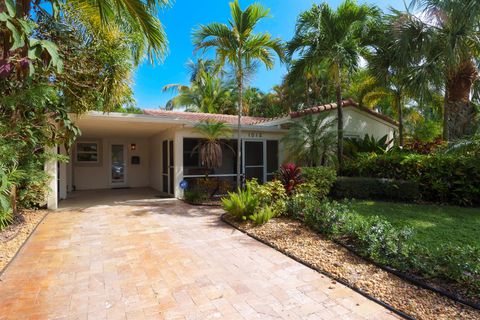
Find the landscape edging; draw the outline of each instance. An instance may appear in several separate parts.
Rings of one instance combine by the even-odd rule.
[[[475,309],[480,310],[480,304],[473,303],[465,300],[451,293],[432,286],[425,282],[407,274],[390,267],[382,265],[374,261],[367,257],[362,256],[350,247],[336,240],[332,239],[330,240],[341,246],[350,252],[372,264],[381,269],[385,271],[393,274],[401,279],[411,283],[424,289],[429,290],[436,293],[446,297],[454,301],[467,306]]]

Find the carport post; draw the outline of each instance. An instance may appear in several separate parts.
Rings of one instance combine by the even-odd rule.
[[[47,197],[47,208],[55,211],[58,207],[58,164],[56,159],[50,159],[45,163],[44,168],[45,172],[51,177],[48,184],[49,189]],[[57,146],[52,147],[46,147],[45,150],[46,152],[53,153],[57,154]]]

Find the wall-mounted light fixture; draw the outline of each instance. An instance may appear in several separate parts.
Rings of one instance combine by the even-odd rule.
[[[136,149],[136,144],[134,143],[133,142],[130,146],[131,151],[135,151]]]

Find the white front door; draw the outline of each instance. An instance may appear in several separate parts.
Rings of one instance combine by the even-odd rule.
[[[111,154],[110,161],[111,165],[110,176],[110,183],[113,188],[118,187],[122,187],[126,186],[126,150],[125,145],[121,144],[111,144]]]

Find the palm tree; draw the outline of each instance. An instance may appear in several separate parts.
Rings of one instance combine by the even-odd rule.
[[[335,153],[333,146],[336,136],[334,128],[336,119],[326,114],[318,114],[316,115],[308,115],[298,120],[294,120],[291,125],[287,134],[282,138],[282,142],[285,144],[285,148],[295,162],[308,166],[327,165],[333,157]]]
[[[223,71],[218,63],[215,60],[199,58],[196,61],[190,60],[186,63],[190,73],[190,83],[201,81],[202,70],[210,74],[214,74],[216,75],[223,76]]]
[[[410,12],[395,12],[397,20],[395,25],[396,47],[405,59],[414,61],[416,68],[412,69],[410,81],[418,90],[421,94],[428,94],[432,85],[443,87],[444,95],[444,140],[450,140],[459,139],[474,133],[475,108],[471,101],[473,86],[478,76],[478,53],[480,49],[480,42],[478,38],[478,32],[480,17],[480,3],[476,0],[413,0],[410,6],[411,9],[422,9],[421,15],[416,15]]]
[[[171,84],[164,86],[163,91],[173,90],[179,94],[167,102],[166,109],[169,110],[180,107],[186,107],[188,111],[211,113],[223,113],[230,103],[230,96],[231,92],[230,87],[225,84],[223,80],[214,74],[208,73],[204,70],[200,70],[196,76],[196,80],[188,86],[177,84]]]
[[[200,165],[206,168],[206,178],[210,169],[221,167],[223,158],[221,138],[227,138],[231,136],[232,131],[224,122],[202,121],[195,126],[195,131],[201,135],[203,139],[199,143],[194,149],[193,151],[198,149],[199,155]]]
[[[309,10],[301,14],[297,22],[294,38],[288,43],[288,56],[292,57],[296,52],[300,54],[299,59],[294,62],[291,72],[300,76],[307,70],[311,70],[322,63],[326,63],[334,85],[337,104],[338,122],[337,133],[338,137],[337,148],[337,154],[340,170],[343,166],[343,124],[342,87],[343,77],[357,68],[360,59],[360,55],[367,44],[363,41],[365,33],[369,32],[368,25],[371,20],[378,17],[379,11],[377,7],[366,5],[357,5],[354,0],[345,0],[335,11],[326,3],[315,5]]]
[[[162,60],[166,53],[168,41],[162,26],[156,15],[157,7],[164,7],[170,4],[170,0],[66,0],[62,1],[46,0],[52,3],[53,12],[54,16],[69,9],[77,12],[79,16],[87,17],[91,21],[98,21],[101,28],[88,28],[88,32],[105,32],[101,29],[117,28],[127,34],[135,34],[136,40],[129,42],[134,62],[138,64],[145,52],[152,63],[155,58]],[[53,43],[43,43],[39,47],[39,41],[24,41],[32,36],[26,32],[31,32],[31,27],[25,28],[27,24],[26,20],[31,19],[31,13],[34,11],[48,15],[52,14],[44,8],[44,1],[21,0],[0,1],[0,13],[7,13],[8,23],[0,22],[0,30],[5,35],[0,47],[0,52],[4,52],[0,59],[0,70],[10,67],[9,58],[13,55],[25,60],[30,49],[31,53],[40,49],[44,52],[38,55],[51,57],[55,59],[57,54]]]
[[[396,24],[396,20],[388,17],[387,22],[381,24],[374,37],[373,53],[367,57],[369,74],[375,78],[376,82],[376,87],[364,96],[364,101],[372,105],[381,100],[387,100],[392,107],[398,118],[399,128],[399,145],[404,146],[404,140],[403,107],[409,87],[409,80],[408,75],[410,67],[401,56],[404,53],[397,49],[394,39],[394,29]]]
[[[233,68],[237,85],[238,95],[237,154],[237,185],[240,186],[241,165],[241,120],[243,108],[243,91],[245,76],[249,70],[252,70],[257,62],[261,62],[270,70],[274,64],[274,57],[272,52],[276,52],[283,62],[284,56],[284,50],[279,38],[272,39],[268,33],[254,33],[254,28],[260,20],[268,16],[269,11],[259,4],[255,3],[242,10],[237,0],[230,3],[231,17],[229,21],[229,25],[221,23],[212,23],[208,25],[201,25],[194,33],[194,42],[196,50],[212,48],[216,48],[216,55],[219,61],[222,65],[226,63],[230,64]]]

